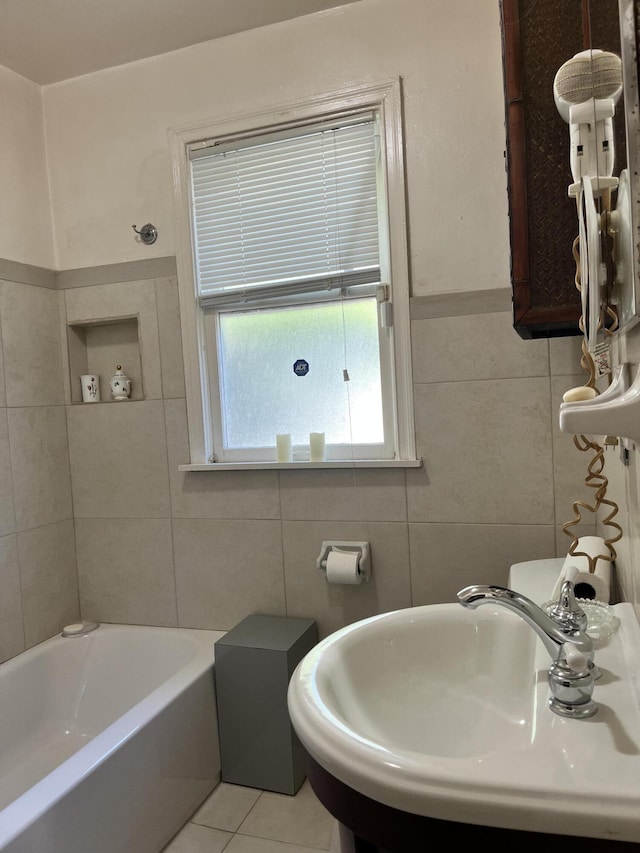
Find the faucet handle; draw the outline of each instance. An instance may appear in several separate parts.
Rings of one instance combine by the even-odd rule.
[[[563,647],[561,655],[568,668],[574,673],[579,674],[589,669],[589,658],[584,652],[580,650],[571,642],[567,642]]]
[[[586,615],[577,602],[575,597],[574,582],[571,580],[565,580],[562,584],[559,598],[557,602],[550,607],[547,611],[549,615],[565,633],[570,633],[575,631],[586,632],[588,620]]]
[[[579,605],[575,597],[574,584],[573,580],[565,580],[562,585],[559,600],[549,607],[545,608],[551,619],[557,624],[561,631],[569,637],[573,636],[578,632],[587,635],[588,621],[588,616]],[[598,680],[602,674],[600,668],[594,663],[592,651],[587,657],[588,665],[594,680]]]

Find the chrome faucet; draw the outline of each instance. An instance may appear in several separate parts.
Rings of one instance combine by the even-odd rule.
[[[491,604],[504,607],[519,615],[536,632],[552,659],[548,674],[548,680],[552,695],[549,700],[550,709],[563,717],[586,718],[596,713],[598,706],[592,699],[595,678],[599,673],[593,664],[593,643],[585,631],[585,622],[574,609],[573,582],[564,581],[560,601],[567,603],[573,614],[572,618],[552,617],[527,597],[510,589],[494,585],[475,585],[467,587],[458,592],[458,599],[464,607],[475,608],[483,604]]]

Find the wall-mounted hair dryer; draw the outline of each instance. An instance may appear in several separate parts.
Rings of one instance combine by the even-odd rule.
[[[582,178],[586,176],[601,179],[593,188],[596,195],[602,190],[617,187],[617,179],[612,178],[615,156],[612,118],[623,87],[621,58],[614,53],[596,49],[590,49],[578,53],[560,67],[555,76],[553,86],[554,101],[561,116],[570,126],[570,163],[574,184],[569,187],[569,195],[577,196]]]
[[[613,176],[615,156],[613,122],[616,104],[621,95],[623,86],[621,58],[613,53],[597,49],[590,49],[578,53],[560,67],[554,78],[553,89],[554,101],[561,116],[570,126],[570,163],[573,183],[569,185],[568,194],[576,199],[579,224],[580,284],[582,311],[582,326],[589,351],[593,353],[597,344],[597,334],[602,325],[601,285],[607,282],[607,271],[603,268],[601,247],[604,224],[601,214],[611,209],[611,193],[618,185],[618,178]]]

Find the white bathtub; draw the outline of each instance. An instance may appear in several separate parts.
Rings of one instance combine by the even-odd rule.
[[[0,665],[0,850],[10,853],[158,853],[220,780],[220,766],[213,671],[214,643],[223,632],[119,625],[103,625],[84,637],[55,637]]]

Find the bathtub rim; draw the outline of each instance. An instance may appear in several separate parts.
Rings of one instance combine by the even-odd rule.
[[[50,646],[62,643],[77,643],[89,641],[101,632],[159,633],[168,636],[178,633],[194,640],[196,650],[192,659],[79,749],[13,801],[0,811],[0,850],[9,844],[86,778],[118,749],[129,740],[162,709],[166,707],[209,669],[213,672],[215,642],[225,635],[226,631],[207,629],[137,625],[121,623],[101,623],[100,628],[90,634],[78,637],[63,637],[57,634],[23,652],[0,665],[0,675],[4,667],[13,669],[19,666],[19,659],[34,657]]]

